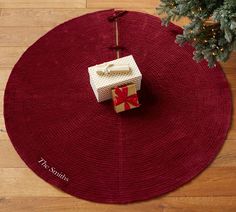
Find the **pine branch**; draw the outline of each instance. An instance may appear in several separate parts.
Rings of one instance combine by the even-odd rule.
[[[159,14],[166,14],[162,21],[163,25],[167,26],[170,21],[176,20],[182,17],[188,17],[191,21],[188,25],[184,26],[183,34],[176,37],[176,42],[183,46],[186,42],[190,42],[194,46],[195,50],[193,58],[197,61],[201,61],[202,59],[206,59],[210,67],[213,67],[217,61],[226,61],[229,57],[231,52],[236,49],[236,0],[162,0],[161,3],[157,9]]]

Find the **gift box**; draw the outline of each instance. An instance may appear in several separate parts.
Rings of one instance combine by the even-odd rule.
[[[96,98],[98,102],[101,102],[112,98],[111,91],[112,88],[126,84],[134,83],[136,87],[136,90],[140,90],[141,86],[141,83],[142,75],[132,55],[124,57],[115,60],[92,66],[88,68],[90,83]]]
[[[139,107],[140,106],[139,102],[136,88],[135,84],[130,84],[128,85],[124,85],[119,87],[117,86],[113,89],[112,90],[112,96],[114,108],[117,113],[135,108]]]

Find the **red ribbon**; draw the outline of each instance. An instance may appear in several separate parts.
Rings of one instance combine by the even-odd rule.
[[[121,88],[120,88],[116,86],[115,89],[115,94],[117,95],[113,102],[114,102],[115,107],[116,106],[120,104],[124,103],[124,106],[125,110],[129,110],[130,108],[130,104],[137,107],[141,105],[138,102],[138,98],[137,94],[135,94],[128,96],[128,88],[129,87],[125,86]]]

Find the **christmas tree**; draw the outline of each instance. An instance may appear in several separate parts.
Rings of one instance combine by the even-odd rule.
[[[193,45],[195,49],[193,58],[197,61],[201,61],[202,59],[206,59],[208,61],[209,67],[213,67],[217,61],[227,61],[231,52],[236,49],[236,0],[162,0],[159,6],[157,9],[159,14],[165,13],[165,16],[162,20],[163,25],[167,26],[170,21],[178,20],[182,17],[188,17],[190,21],[189,25],[184,26],[183,34],[177,36],[175,41],[181,45],[187,42],[189,42]]]

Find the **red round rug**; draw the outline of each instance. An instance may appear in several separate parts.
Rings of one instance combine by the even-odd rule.
[[[138,94],[141,105],[140,108],[116,114],[110,101],[98,103],[89,83],[88,67],[108,61],[116,59],[116,52],[110,48],[115,42],[114,29],[114,23],[107,18],[113,15],[114,10],[107,10],[89,14],[76,18],[56,27],[31,46],[23,55],[14,67],[6,87],[4,102],[4,114],[6,127],[11,141],[18,153],[24,161],[36,174],[49,183],[72,195],[92,201],[108,203],[125,203],[153,198],[173,190],[188,182],[202,171],[213,161],[223,144],[230,126],[231,112],[231,96],[228,84],[219,65],[212,69],[208,69],[206,61],[198,64],[192,60],[193,47],[187,45],[181,49],[175,42],[176,34],[181,33],[182,29],[172,24],[168,28],[162,27],[160,19],[150,15],[137,12],[129,12],[119,18],[119,44],[124,48],[120,51],[121,57],[133,54],[143,76],[141,90]]]

